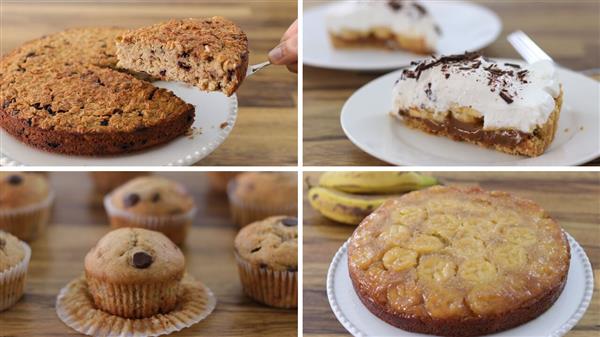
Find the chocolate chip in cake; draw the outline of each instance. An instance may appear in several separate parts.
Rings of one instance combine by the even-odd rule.
[[[262,262],[259,266],[260,269],[266,269],[268,267],[267,264],[263,263]]]
[[[100,125],[103,126],[108,126],[109,122],[107,119],[103,119],[105,120],[100,121]]]
[[[159,201],[160,201],[161,197],[159,193],[155,193],[151,198],[151,201],[155,203]]]
[[[251,250],[251,253],[254,253],[259,251],[262,247],[260,246],[258,247],[257,247]]]
[[[49,104],[48,104],[44,106],[44,108],[48,113],[49,115],[53,116],[57,113],[52,110],[52,106]]]
[[[11,175],[5,180],[11,185],[18,185],[22,183],[23,179],[21,176],[17,175]]]
[[[126,195],[123,200],[123,203],[125,207],[132,207],[137,204],[140,200],[140,196],[138,194],[134,193],[129,193],[131,194]]]
[[[289,217],[290,218],[285,218],[281,220],[281,223],[285,226],[289,227],[293,227],[297,226],[298,223],[297,218]]]
[[[7,109],[11,104],[15,102],[15,98],[14,97],[9,100],[5,100],[3,103],[2,107],[3,109]]]
[[[148,100],[152,100],[155,94],[158,90],[158,88],[153,88],[153,89],[150,93],[147,98]]]
[[[183,62],[179,61],[177,62],[178,66],[179,67],[187,71],[191,70],[191,66]]]
[[[148,267],[153,263],[153,259],[152,256],[145,252],[141,251],[134,253],[132,257],[132,265],[136,268],[140,269],[144,269]]]
[[[162,70],[158,73],[162,76],[165,76],[166,74],[166,70]]]

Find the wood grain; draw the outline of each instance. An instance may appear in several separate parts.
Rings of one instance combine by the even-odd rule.
[[[600,1],[573,1],[531,0],[519,1],[478,1],[498,14],[503,22],[503,30],[497,41],[481,51],[489,57],[520,58],[506,40],[506,36],[513,31],[519,29],[524,31],[561,65],[577,71],[600,67]],[[351,166],[355,165],[370,166],[389,165],[362,151],[347,139],[339,123],[341,109],[346,100],[360,87],[381,75],[381,73],[327,70],[304,65],[303,96],[303,142],[304,164],[312,166]],[[322,4],[327,1],[305,0],[304,8]],[[599,157],[587,165],[600,165]]]
[[[276,45],[287,28],[297,17],[297,1],[212,1],[171,3],[167,2],[116,3],[86,2],[60,3],[56,2],[28,3],[2,1],[1,42],[0,53],[4,54],[26,41],[71,27],[96,26],[115,26],[134,28],[152,24],[174,18],[202,17],[218,15],[224,16],[236,22],[248,35],[250,50],[250,64],[264,62],[267,58],[268,51]],[[271,165],[297,165],[297,76],[288,72],[284,67],[272,66],[246,79],[237,93],[240,107],[236,124],[227,140],[213,153],[197,164],[214,166]]]
[[[600,248],[600,172],[520,172],[516,173],[502,172],[436,172],[431,173],[447,184],[480,185],[482,188],[507,191],[537,202],[555,218],[566,231],[574,237],[585,250],[591,262],[595,277],[595,287],[591,305],[579,323],[565,336],[570,337],[599,336],[600,332]],[[333,257],[339,248],[352,233],[355,227],[336,223],[324,218],[311,207],[305,197],[304,203],[303,252],[303,308],[304,336],[319,337],[349,335],[338,321],[329,307],[325,287],[327,271]],[[304,178],[313,181],[318,177],[318,173],[307,173]]]
[[[56,315],[54,307],[57,294],[69,281],[82,273],[84,257],[102,235],[108,232],[107,220],[99,197],[92,192],[90,180],[85,173],[51,173],[51,178],[57,197],[51,224],[45,234],[31,244],[33,253],[29,269],[25,295],[14,307],[0,314],[0,336],[76,336],[80,335],[62,323]],[[297,336],[297,311],[274,309],[255,303],[244,295],[239,280],[233,253],[233,241],[238,229],[230,220],[226,196],[211,190],[203,173],[160,173],[186,185],[193,194],[198,206],[198,213],[186,245],[182,249],[186,258],[187,272],[203,282],[215,293],[218,300],[216,310],[205,320],[172,336]]]

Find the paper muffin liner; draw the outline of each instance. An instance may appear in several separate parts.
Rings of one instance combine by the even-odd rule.
[[[177,245],[184,244],[188,230],[192,223],[197,210],[195,206],[185,213],[174,215],[155,216],[153,215],[141,215],[132,213],[114,206],[111,200],[112,194],[107,194],[104,199],[104,205],[109,217],[111,228],[131,227],[142,228],[161,232]]]
[[[268,268],[261,268],[260,265],[254,265],[246,261],[235,253],[240,278],[244,291],[248,296],[257,301],[273,307],[284,308],[297,308],[297,271],[279,271]]]
[[[177,306],[168,313],[155,315],[147,318],[137,319],[129,319],[110,314],[96,308],[91,296],[84,276],[74,279],[62,288],[57,298],[56,307],[57,315],[66,325],[78,332],[89,336],[118,337],[149,336],[158,336],[172,333],[191,326],[201,321],[210,315],[216,306],[216,298],[210,289],[190,276],[185,275],[181,283]]]
[[[27,241],[33,240],[41,234],[48,224],[53,202],[54,202],[54,193],[51,191],[46,199],[38,203],[19,208],[7,210],[0,210],[0,229],[10,233],[22,240]]]
[[[148,317],[153,315],[162,311],[169,311],[175,307],[177,302],[179,280],[174,280],[167,282],[145,284],[141,285],[137,284],[113,284],[95,279],[92,277],[86,277],[88,289],[97,307],[102,310],[117,316],[129,318]]]
[[[240,200],[234,196],[233,189],[234,185],[230,182],[227,193],[230,207],[230,211],[233,221],[241,227],[244,227],[250,223],[264,219],[271,216],[282,215],[287,215],[297,217],[297,203],[294,203],[287,206],[277,207],[270,207],[262,205],[251,204]]]
[[[20,299],[24,292],[26,276],[31,256],[31,249],[26,243],[21,242],[25,251],[25,255],[22,261],[7,270],[0,273],[0,311],[6,310],[15,304]]]

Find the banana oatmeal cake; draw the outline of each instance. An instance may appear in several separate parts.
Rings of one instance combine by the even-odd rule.
[[[208,91],[221,91],[230,97],[237,89],[245,78],[249,59],[248,42],[247,38],[243,31],[232,22],[222,17],[215,16],[210,18],[173,20],[163,23],[126,32],[118,37],[117,48],[118,66],[136,71],[145,72],[156,78],[186,82]]]
[[[194,107],[180,99],[168,90],[156,88],[150,83],[133,75],[116,69],[117,64],[115,38],[125,30],[114,28],[83,28],[67,30],[29,42],[2,57],[0,61],[0,126],[22,142],[52,152],[80,155],[105,155],[135,151],[170,141],[186,132],[194,121]]]

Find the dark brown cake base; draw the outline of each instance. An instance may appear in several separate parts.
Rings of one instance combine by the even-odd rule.
[[[43,150],[65,154],[93,156],[121,154],[140,150],[168,142],[185,133],[191,126],[194,120],[194,108],[176,118],[161,124],[130,132],[80,133],[52,130],[29,126],[25,120],[10,116],[9,111],[0,108],[0,126],[12,135],[22,142]]]

